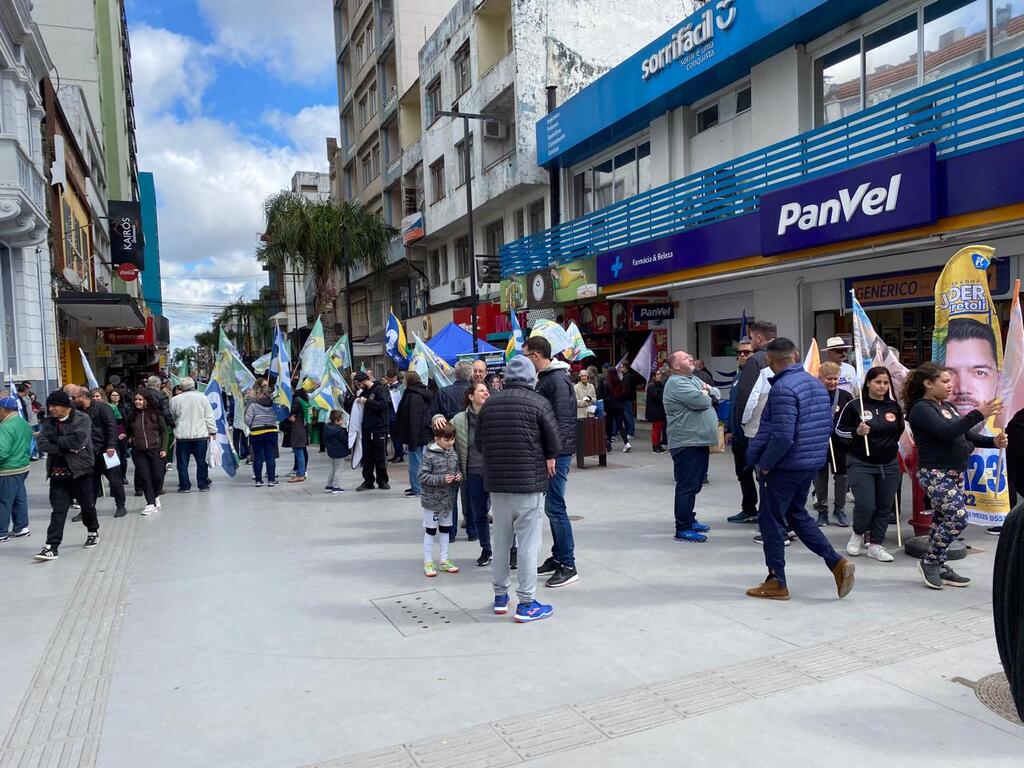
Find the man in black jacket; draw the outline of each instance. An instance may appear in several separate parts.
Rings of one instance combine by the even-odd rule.
[[[74,498],[81,504],[82,519],[87,530],[86,549],[98,545],[98,523],[93,494],[92,471],[94,463],[91,420],[86,414],[75,410],[71,397],[65,391],[57,390],[49,395],[46,402],[49,418],[43,420],[37,438],[40,449],[47,454],[46,469],[50,482],[49,493],[51,517],[45,546],[34,558],[41,561],[58,560],[58,550],[61,544],[68,511]]]
[[[567,513],[565,494],[569,470],[576,445],[577,413],[575,391],[569,376],[569,366],[564,362],[552,359],[550,342],[542,336],[528,338],[523,347],[523,353],[533,364],[538,374],[536,391],[550,403],[559,425],[561,449],[556,461],[556,471],[549,481],[545,498],[545,513],[548,518],[553,540],[552,553],[538,569],[538,574],[551,574],[546,583],[547,587],[555,588],[574,583],[579,579],[575,564],[572,526]]]
[[[768,367],[767,344],[777,336],[777,327],[773,322],[755,321],[749,325],[750,344],[754,352],[747,359],[737,373],[740,383],[732,390],[731,421],[734,456],[745,458],[747,446],[751,437],[756,434],[761,412],[767,399],[768,390],[766,384],[770,371],[765,372]],[[737,462],[737,475],[744,474],[740,481],[744,496],[743,507],[739,513],[726,519],[731,523],[757,523],[756,503],[756,487],[751,500],[751,488],[745,478],[746,466],[741,474]],[[749,403],[756,389],[757,397],[756,403]],[[748,417],[748,403],[752,406]]]
[[[108,468],[105,457],[117,457],[118,431],[112,409],[101,401],[93,400],[89,388],[79,387],[75,399],[75,405],[92,419],[92,438],[94,458],[94,464],[92,473],[94,498],[98,498],[102,490],[101,477],[106,477],[116,506],[114,517],[118,518],[126,515],[124,484],[120,464]]]
[[[361,371],[355,374],[353,379],[358,391],[357,403],[362,402],[364,409],[361,428],[362,442],[362,467],[363,483],[355,490],[360,491],[372,490],[374,486],[375,472],[377,486],[384,491],[390,488],[388,475],[386,450],[389,431],[389,409],[388,402],[390,395],[380,383],[375,381],[371,372]]]
[[[510,580],[510,549],[514,534],[518,543],[519,557],[516,622],[523,623],[545,618],[551,614],[553,607],[536,602],[537,559],[542,536],[541,526],[545,492],[556,471],[556,458],[561,454],[560,427],[549,402],[533,390],[537,380],[536,371],[528,359],[521,355],[513,358],[506,369],[504,389],[492,395],[478,415],[475,436],[476,444],[483,456],[485,489],[490,493],[494,523],[492,529],[492,579],[494,594],[493,611],[500,616],[508,612]]]

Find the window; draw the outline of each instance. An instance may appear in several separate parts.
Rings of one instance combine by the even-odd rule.
[[[599,210],[610,205],[614,202],[613,179],[613,173],[614,167],[613,160],[610,159],[594,167],[593,171],[594,175],[594,206],[595,210]]]
[[[365,127],[369,121],[370,114],[368,107],[368,96],[364,94],[360,99],[358,104],[359,120],[360,128]]]
[[[816,63],[816,88],[818,92],[819,125],[828,124],[859,110],[861,101],[860,54],[860,40],[858,39],[818,59]]]
[[[372,162],[370,154],[368,153],[360,157],[361,182],[363,187],[367,186],[375,177],[372,172]]]
[[[637,190],[639,194],[650,190],[651,186],[650,173],[650,157],[651,151],[649,142],[645,142],[637,147],[637,165],[638,177]]]
[[[575,217],[579,217],[588,214],[593,210],[593,204],[592,171],[589,169],[575,175],[573,184]]]
[[[476,164],[473,148],[473,134],[470,132],[468,138],[456,144],[457,157],[458,169],[457,167],[458,179],[458,187],[466,183],[465,172],[466,152],[468,147],[469,157],[469,175],[470,179],[475,178],[476,174],[475,164]]]
[[[12,256],[11,250],[5,246],[0,246],[0,281],[2,281],[2,297],[4,317],[4,335],[3,335],[5,358],[4,362],[8,371],[20,370],[17,351],[17,328],[16,313],[14,301],[14,273],[11,262]]]
[[[444,199],[446,194],[445,185],[445,167],[443,156],[430,166],[430,174],[432,193],[432,204]]]
[[[442,109],[441,102],[441,82],[439,77],[426,88],[426,124],[428,125],[434,122],[438,116],[438,112]]]
[[[372,21],[365,27],[363,39],[363,46],[368,56],[375,46],[374,37],[374,25]]]
[[[378,100],[377,95],[378,93],[376,84],[371,84],[367,96],[370,117],[376,115],[378,110]]]
[[[751,89],[749,86],[737,92],[736,97],[736,106],[735,110],[736,114],[751,110]]]
[[[525,210],[522,208],[513,211],[514,231],[514,236],[516,240],[523,238],[526,234],[525,227]]]
[[[1022,22],[1024,15],[1024,0],[994,0],[994,7],[992,13],[992,55],[997,56],[1021,48],[1024,44],[1024,35],[1021,30]]]
[[[637,182],[635,148],[631,147],[629,149],[616,155],[614,159],[615,168],[614,173],[614,192],[616,201],[623,200],[635,195]]]
[[[470,276],[471,262],[468,237],[464,237],[456,240],[454,244],[455,254],[455,277]]]
[[[544,198],[540,198],[529,205],[528,211],[529,227],[530,234],[535,234],[544,230],[545,226],[545,202]]]
[[[444,284],[448,282],[447,257],[446,247],[442,245],[439,249],[428,251],[428,268],[431,287],[436,287]]]
[[[916,14],[903,18],[864,37],[865,87],[865,106],[870,106],[917,87],[918,41]]]
[[[488,255],[499,255],[501,246],[505,244],[504,233],[504,222],[502,218],[485,227],[485,243]]]
[[[941,0],[924,8],[923,25],[924,34],[923,61],[924,83],[932,81],[983,62],[986,55],[986,0]]]
[[[469,42],[467,41],[456,53],[453,59],[453,66],[455,81],[455,92],[459,97],[471,88],[471,76],[470,53]]]
[[[717,125],[719,121],[719,105],[716,103],[698,112],[696,116],[696,133],[700,133],[709,129]]]
[[[617,152],[614,156],[592,167],[576,173],[573,177],[573,196],[574,214],[577,218],[650,189],[650,171],[651,149],[649,140]]]
[[[380,145],[376,143],[372,148],[370,153],[371,169],[371,179],[375,179],[380,175],[381,169],[381,160]]]

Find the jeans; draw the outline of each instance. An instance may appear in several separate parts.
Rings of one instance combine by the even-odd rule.
[[[268,481],[276,481],[276,452],[278,437],[277,431],[250,436],[249,441],[253,457],[254,479],[262,483],[264,462],[266,464]]]
[[[709,446],[695,446],[691,447],[680,447],[670,449],[674,467],[675,490],[674,509],[676,533],[690,530],[696,518],[695,509],[696,496],[702,489],[704,477],[707,473],[709,464]]]
[[[28,527],[29,523],[27,501],[27,496],[25,483],[28,476],[28,470],[19,474],[0,476],[0,536],[7,536],[13,517],[13,530],[17,531]]]
[[[624,443],[628,442],[628,430],[623,408],[622,404],[617,404],[609,406],[606,400],[606,426],[607,432],[606,436],[609,446],[612,437],[617,434],[620,435]]]
[[[306,464],[307,458],[306,453],[306,449],[304,448],[292,448],[295,461],[295,468],[296,476],[301,477],[305,477],[306,473]]]
[[[164,477],[166,471],[165,460],[159,457],[159,449],[144,449],[136,447],[133,451],[132,456],[136,469],[136,473],[148,505],[154,505],[163,488]]]
[[[114,499],[116,507],[124,507],[126,502],[122,472],[122,465],[108,469],[104,458],[105,453],[100,450],[95,461],[92,476],[94,498],[98,498],[102,494],[101,477],[106,477],[110,488],[110,492]]]
[[[209,486],[209,478],[207,462],[208,441],[207,437],[197,439],[177,439],[175,447],[179,485],[179,489],[187,490],[191,488],[191,484],[189,476],[189,458],[194,456],[196,463],[196,478],[198,489],[203,490]]]
[[[627,435],[631,436],[635,435],[635,426],[634,403],[626,401],[623,413]]]
[[[489,496],[485,488],[483,474],[467,473],[466,481],[463,485],[466,490],[467,529],[471,519],[475,524],[475,529],[482,550],[491,551],[490,525],[488,519]]]
[[[50,478],[49,499],[51,506],[51,517],[47,532],[46,544],[57,552],[62,540],[68,511],[73,500],[77,500],[81,507],[82,522],[89,533],[97,532],[99,527],[93,494],[93,485],[91,473],[74,478]]]
[[[422,488],[417,476],[421,464],[424,447],[420,446],[414,447],[408,445],[406,453],[408,457],[408,469],[410,486],[412,491],[418,495],[421,493]]]
[[[465,482],[459,483],[459,491],[457,498],[461,505],[465,522],[466,535],[470,539],[474,539],[478,538],[476,526],[476,521],[468,508],[468,496]],[[455,514],[455,510],[453,506],[453,514]],[[452,532],[455,533],[454,527]]]
[[[752,517],[758,514],[758,498],[757,485],[754,479],[754,469],[747,466],[746,453],[749,441],[741,431],[733,433],[731,449],[734,457],[735,473],[741,488],[741,512]]]
[[[854,498],[853,531],[859,535],[869,534],[869,543],[883,544],[897,490],[901,484],[902,478],[897,459],[883,465],[867,463],[851,456],[847,465],[847,475]]]
[[[397,416],[392,415],[389,420],[389,427],[391,440],[393,447],[394,458],[399,459],[404,457],[405,453],[403,444],[399,441],[395,439],[395,432],[397,421]]]
[[[802,543],[815,554],[823,558],[830,570],[842,559],[806,510],[806,502],[816,470],[802,471],[772,470],[769,475],[759,476],[761,501],[758,517],[758,522],[763,541],[765,560],[769,573],[777,579],[781,586],[786,586],[785,571],[785,542],[787,529],[794,531]]]
[[[510,588],[510,549],[515,539],[518,544],[518,585],[517,594],[518,602],[530,604],[534,599],[536,591],[538,554],[542,536],[542,512],[544,504],[543,493],[491,493],[493,521],[492,585],[496,596],[507,595]]]
[[[573,457],[570,453],[558,456],[555,463],[555,475],[549,478],[545,500],[544,510],[549,522],[553,540],[552,557],[559,564],[567,568],[575,568],[573,531],[568,517],[565,499],[565,493],[570,465]]]

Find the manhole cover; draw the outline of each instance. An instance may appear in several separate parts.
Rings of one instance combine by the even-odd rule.
[[[407,637],[415,636],[427,631],[452,628],[456,626],[475,623],[473,618],[437,590],[432,589],[407,594],[370,600],[395,627],[402,634]]]
[[[989,709],[1000,716],[1019,725],[1024,725],[1018,716],[1010,692],[1009,684],[1005,674],[1000,672],[986,676],[977,683],[975,690],[978,699]]]

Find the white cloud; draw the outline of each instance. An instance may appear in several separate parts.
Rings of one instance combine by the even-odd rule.
[[[158,200],[162,275],[165,312],[171,321],[171,347],[191,345],[195,333],[209,328],[214,306],[223,306],[241,297],[253,298],[267,281],[253,257],[262,225],[262,203],[270,195],[286,188],[295,170],[327,170],[325,136],[337,134],[337,107],[312,105],[294,114],[273,111],[264,118],[284,138],[280,145],[246,133],[233,124],[202,114],[202,94],[216,75],[217,57],[191,38],[142,25],[132,32],[140,168],[154,173]]]
[[[327,0],[299,0],[295,3],[278,0],[198,0],[200,11],[212,29],[218,48],[237,57],[239,61],[264,67],[281,80],[289,82],[304,82],[311,79],[328,80],[334,75],[335,66],[332,3]]]

